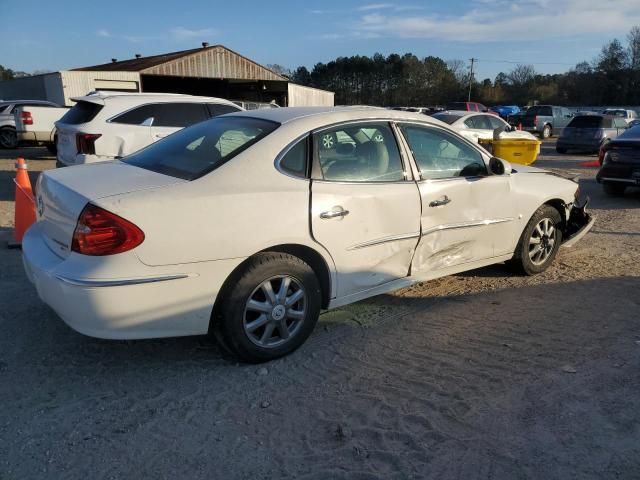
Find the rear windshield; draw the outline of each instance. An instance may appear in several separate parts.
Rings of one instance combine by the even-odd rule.
[[[616,138],[618,139],[635,140],[640,141],[640,125],[639,125],[626,129],[622,134],[621,134]]]
[[[271,121],[246,117],[223,117],[212,119],[181,130],[123,159],[125,163],[163,174],[187,180],[193,180],[210,172],[262,139],[277,128],[279,124]]]
[[[568,126],[574,128],[610,128],[612,124],[610,117],[609,119],[599,116],[591,115],[593,116],[579,116],[572,119]]]
[[[457,120],[461,118],[460,116],[456,115],[445,114],[441,113],[438,113],[431,116],[450,125],[452,124]]]
[[[549,106],[532,106],[527,110],[525,115],[528,116],[534,116],[538,115],[543,116],[552,116],[552,108]]]
[[[87,123],[94,119],[103,107],[102,105],[96,104],[91,102],[79,101],[61,118],[60,122],[65,124],[72,125]]]

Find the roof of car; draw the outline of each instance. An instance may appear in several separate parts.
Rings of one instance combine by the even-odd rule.
[[[140,101],[148,102],[151,101],[160,101],[164,102],[171,101],[181,101],[194,102],[203,101],[228,104],[237,106],[237,104],[225,99],[214,97],[195,96],[186,94],[170,93],[155,93],[104,91],[96,91],[84,96],[70,98],[74,101],[84,101],[94,103],[99,103],[103,104],[105,99],[119,98],[125,101],[129,100],[133,103]]]
[[[423,122],[439,123],[441,122],[421,113],[382,109],[369,107],[349,107],[291,107],[272,109],[254,110],[235,113],[231,114],[237,117],[237,115],[274,121],[283,124],[304,118],[313,117],[329,119],[334,115],[337,121],[376,118],[407,120],[417,120]]]

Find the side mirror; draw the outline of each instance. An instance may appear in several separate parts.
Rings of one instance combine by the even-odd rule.
[[[492,157],[489,162],[489,168],[492,174],[497,175],[503,175],[507,174],[511,172],[511,167],[509,163],[503,160],[496,157]]]
[[[148,127],[152,126],[154,121],[154,117],[149,117],[143,121],[140,125],[143,126],[148,126]]]

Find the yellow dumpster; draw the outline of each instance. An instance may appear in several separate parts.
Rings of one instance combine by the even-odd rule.
[[[487,150],[495,156],[504,159],[511,163],[529,165],[535,162],[540,152],[541,141],[533,139],[501,139],[497,140],[485,139],[479,139],[479,143],[484,146]]]

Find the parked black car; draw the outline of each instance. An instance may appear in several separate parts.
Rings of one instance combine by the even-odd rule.
[[[628,186],[640,186],[640,126],[636,126],[628,129],[614,140],[610,141],[602,147],[599,158],[601,163],[600,169],[596,177],[597,181],[602,184],[604,190],[607,194],[616,195],[622,195]]]

